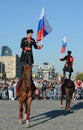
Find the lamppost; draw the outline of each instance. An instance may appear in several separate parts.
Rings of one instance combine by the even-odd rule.
[[[1,80],[2,78],[2,57],[1,59]]]
[[[1,63],[1,67],[0,65],[1,69],[0,67],[1,73],[1,80],[2,78],[2,55],[0,56],[1,60],[0,59]],[[0,50],[0,52],[1,52],[1,51]]]

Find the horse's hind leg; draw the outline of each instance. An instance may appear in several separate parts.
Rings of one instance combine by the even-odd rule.
[[[60,104],[60,108],[64,107],[63,106],[63,93],[61,96]]]
[[[66,99],[66,105],[65,109],[69,111],[70,111],[70,102],[71,100],[69,96],[67,96]]]

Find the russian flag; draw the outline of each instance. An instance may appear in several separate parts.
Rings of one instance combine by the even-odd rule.
[[[43,7],[42,9],[39,21],[38,26],[37,36],[36,40],[37,42],[42,40],[45,36],[49,34],[52,30],[51,26],[49,25],[48,21],[45,16],[44,9]]]
[[[64,37],[62,41],[62,44],[61,53],[65,53],[66,48],[67,44],[67,41],[65,37]]]

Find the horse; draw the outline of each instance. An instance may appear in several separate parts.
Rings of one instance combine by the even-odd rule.
[[[63,79],[65,78],[61,79],[61,97],[60,106],[62,109],[63,105],[63,100],[65,95],[66,100],[66,104],[65,109],[66,110],[70,112],[70,105],[74,91],[75,91],[75,85],[73,81],[69,79]]]
[[[35,90],[35,86],[32,80],[32,66],[29,66],[25,65],[23,69],[23,74],[20,81],[19,86],[17,93],[18,99],[19,113],[19,122],[22,123],[23,123],[23,109],[25,105],[25,113],[26,127],[29,127],[30,111],[30,108],[33,97],[33,94]]]

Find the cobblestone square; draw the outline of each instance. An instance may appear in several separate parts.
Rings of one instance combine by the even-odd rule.
[[[28,128],[25,128],[25,124],[19,124],[18,119],[18,104],[17,100],[13,101],[9,100],[0,100],[0,130],[23,130],[27,129],[32,130],[82,130],[83,128],[83,100],[76,100],[71,102],[71,109],[72,111],[73,112],[69,113],[63,109],[60,109],[59,106],[59,100],[35,100],[32,102],[31,109],[30,126],[32,127]],[[65,106],[65,100],[64,102],[64,108]]]

